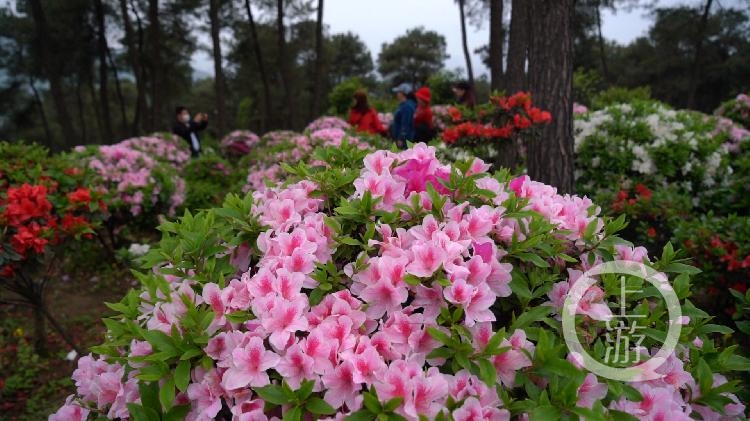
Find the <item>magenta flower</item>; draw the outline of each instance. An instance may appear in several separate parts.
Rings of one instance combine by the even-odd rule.
[[[583,407],[592,408],[594,403],[603,399],[606,395],[609,387],[604,383],[599,383],[597,380],[596,375],[590,373],[587,374],[583,383],[578,389],[578,398],[577,405]]]
[[[436,244],[431,242],[415,245],[412,249],[414,258],[412,262],[407,266],[406,271],[411,274],[420,277],[430,277],[443,263],[445,256],[445,251]]]

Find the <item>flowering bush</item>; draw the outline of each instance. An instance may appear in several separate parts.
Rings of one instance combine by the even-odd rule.
[[[51,159],[45,149],[36,146],[0,144],[0,287],[15,295],[7,298],[18,299],[32,308],[35,316],[35,345],[38,353],[46,354],[46,343],[45,318],[54,319],[46,305],[45,287],[51,279],[44,272],[63,245],[71,251],[71,240],[93,238],[96,229],[105,218],[107,208],[100,193],[83,186],[89,175],[86,170],[74,167],[66,168],[63,162]],[[65,340],[75,347],[62,331]]]
[[[747,129],[750,129],[750,97],[746,94],[738,94],[737,97],[722,104],[715,112],[716,115],[726,117],[743,126]]]
[[[303,130],[307,133],[314,132],[319,130],[328,129],[347,129],[351,127],[347,122],[340,118],[335,116],[322,116],[312,122]]]
[[[128,218],[141,216],[147,218],[162,214],[174,215],[178,207],[184,202],[186,186],[183,178],[179,176],[178,169],[184,164],[183,159],[189,159],[189,154],[179,149],[172,149],[170,141],[159,144],[163,139],[157,138],[138,138],[126,140],[116,144],[85,148],[77,147],[71,159],[84,159],[89,167],[99,175],[94,187],[109,192],[112,197],[109,202],[113,212],[126,214]]]
[[[237,130],[230,133],[223,138],[220,143],[220,148],[225,155],[232,156],[240,156],[248,154],[260,141],[260,139],[255,133],[245,130]]]
[[[184,170],[184,177],[187,186],[185,200],[183,204],[184,208],[191,210],[217,206],[223,202],[224,196],[232,190],[239,181],[239,172],[233,170],[231,164],[217,155],[204,153],[200,156],[191,160]]]
[[[608,190],[625,182],[641,183],[654,188],[673,184],[692,195],[696,206],[707,206],[715,200],[723,200],[719,192],[729,187],[733,180],[730,151],[738,144],[750,139],[746,134],[738,139],[733,136],[742,134],[722,129],[715,118],[690,111],[675,111],[655,102],[635,102],[631,104],[614,105],[601,110],[578,116],[575,121],[576,178],[578,191],[589,194]]]
[[[480,160],[447,165],[435,158],[435,149],[421,144],[400,153],[380,151],[369,154],[345,143],[340,147],[318,148],[310,157],[327,165],[314,167],[302,162],[288,169],[297,182],[240,197],[230,195],[222,208],[204,211],[162,225],[162,242],[142,260],[149,271],[139,275],[142,286],[111,307],[120,314],[107,320],[106,342],[81,359],[73,376],[78,391],[51,419],[84,419],[88,417],[204,420],[218,417],[261,420],[270,418],[389,419],[558,419],[569,416],[590,419],[689,419],[690,415],[711,419],[740,419],[745,407],[733,394],[738,386],[719,373],[750,368],[749,360],[715,348],[710,334],[727,329],[707,323],[710,317],[690,304],[690,276],[695,271],[678,260],[669,246],[658,260],[648,257],[642,248],[630,248],[615,236],[624,221],[602,219],[589,199],[558,195],[554,188],[521,177],[513,180],[493,178]],[[629,384],[588,375],[564,346],[559,318],[565,293],[591,264],[616,258],[643,262],[661,272],[677,274],[673,284],[685,317],[678,348],[657,370],[663,378]],[[576,312],[580,336],[598,358],[603,358],[605,322],[620,293],[618,279],[602,277],[588,292]],[[644,291],[629,309],[643,315],[654,331],[635,352],[646,352],[659,345],[659,331],[666,331],[666,307],[634,277],[627,286]]]
[[[120,146],[142,152],[154,159],[168,164],[179,170],[183,168],[190,160],[190,153],[186,145],[175,135],[164,133],[157,133],[150,136],[144,136],[127,139],[119,143]]]

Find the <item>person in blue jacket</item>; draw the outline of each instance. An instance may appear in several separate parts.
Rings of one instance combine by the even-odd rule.
[[[403,83],[392,89],[399,102],[399,104],[394,114],[391,129],[391,137],[396,140],[398,147],[405,150],[407,146],[407,141],[412,141],[415,135],[414,116],[416,109],[416,101],[413,97],[413,90],[411,84],[407,83]]]

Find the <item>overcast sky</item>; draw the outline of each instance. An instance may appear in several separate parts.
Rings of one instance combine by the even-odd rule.
[[[447,51],[450,56],[446,63],[448,69],[464,68],[464,60],[461,43],[459,12],[454,0],[379,0],[375,3],[361,0],[325,0],[324,23],[328,26],[330,34],[351,31],[358,34],[369,47],[374,63],[384,42],[389,42],[409,29],[418,26],[433,30],[445,36],[447,43]],[[642,10],[638,9],[628,12],[619,10],[616,15],[608,11],[603,13],[603,32],[605,37],[623,43],[627,43],[646,33],[652,19]],[[487,43],[489,34],[488,21],[479,29],[473,26],[468,27],[468,39],[470,51]],[[193,58],[193,66],[202,73],[213,75],[213,65],[208,53],[198,51]],[[480,74],[489,72],[476,54],[472,54],[475,73]],[[679,0],[661,0],[660,5],[666,6],[680,2]]]

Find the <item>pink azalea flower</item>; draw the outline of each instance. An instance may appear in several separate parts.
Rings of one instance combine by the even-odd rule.
[[[199,372],[201,379],[197,382],[188,384],[187,395],[191,402],[191,412],[187,418],[197,420],[211,420],[215,418],[222,406],[221,398],[224,392],[220,384],[220,376],[215,369],[205,373],[202,372],[202,368],[199,368],[194,371]]]
[[[430,277],[443,263],[445,256],[445,251],[432,242],[417,244],[412,248],[414,259],[406,268],[407,272],[418,277]]]
[[[473,397],[469,397],[462,406],[453,412],[452,416],[455,421],[478,421],[482,420],[491,421],[510,421],[510,415],[509,410],[491,407],[483,407],[477,398]]]
[[[315,363],[315,359],[307,355],[297,342],[287,349],[285,354],[281,359],[279,363],[275,368],[278,373],[282,376],[292,389],[298,389],[303,380],[312,380],[316,378],[314,373]]]
[[[262,339],[253,337],[248,340],[246,345],[237,348],[232,351],[232,358],[231,365],[223,376],[221,386],[228,390],[236,389],[248,386],[253,387],[261,387],[270,383],[266,370],[275,367],[281,358],[276,354],[265,349]]]
[[[297,331],[304,331],[308,329],[308,324],[307,320],[304,316],[306,306],[305,299],[299,299],[292,301],[279,297],[271,298],[270,311],[259,316],[262,325],[270,334],[269,341],[274,348],[278,350],[284,349]]]
[[[589,372],[585,378],[584,382],[578,389],[578,398],[577,405],[583,407],[592,408],[595,401],[599,401],[606,396],[608,389],[607,385],[604,383],[599,383],[595,375]]]
[[[330,405],[335,408],[339,408],[346,404],[347,408],[354,411],[358,405],[357,401],[361,388],[361,383],[355,382],[356,369],[351,361],[344,361],[331,372],[322,377],[323,383],[327,390],[324,396],[324,400]]]
[[[73,401],[74,396],[70,395],[66,400],[66,403],[55,413],[49,416],[48,421],[86,421],[90,412],[89,410],[82,407]]]

